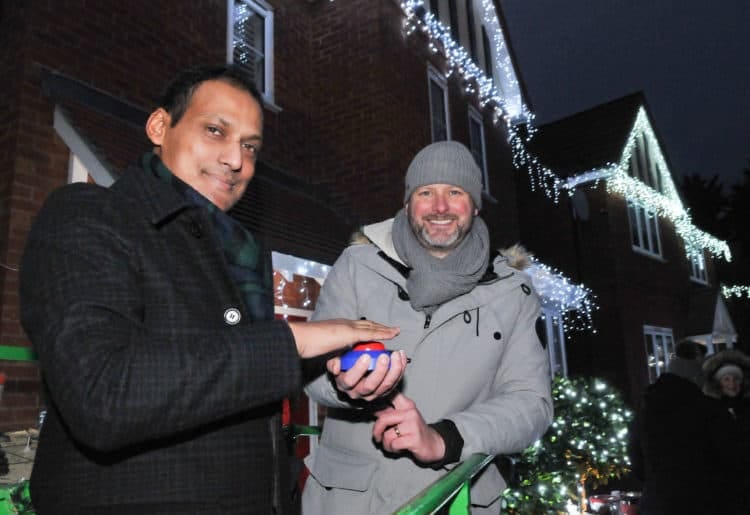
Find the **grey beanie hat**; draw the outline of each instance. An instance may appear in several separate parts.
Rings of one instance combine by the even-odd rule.
[[[408,168],[405,179],[405,191],[404,202],[406,203],[415,189],[430,184],[449,184],[460,187],[470,195],[477,210],[482,208],[482,174],[471,153],[464,145],[456,141],[438,141],[427,146],[417,153]]]

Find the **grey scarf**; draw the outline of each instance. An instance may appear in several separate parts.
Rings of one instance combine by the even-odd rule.
[[[489,259],[489,235],[486,225],[480,217],[474,217],[472,227],[461,243],[448,255],[441,259],[433,256],[420,244],[413,232],[403,208],[395,216],[392,231],[393,244],[398,255],[412,269],[406,282],[406,286],[412,307],[416,310],[431,314],[442,304],[472,290],[485,273]]]

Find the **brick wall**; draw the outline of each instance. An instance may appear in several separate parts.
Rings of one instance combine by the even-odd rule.
[[[66,182],[69,151],[52,128],[54,105],[42,90],[41,82],[44,70],[54,70],[141,106],[152,106],[165,80],[180,68],[197,62],[223,61],[225,52],[225,2],[220,0],[196,2],[155,2],[140,0],[126,3],[104,0],[94,3],[81,1],[39,2],[9,2],[4,4],[0,39],[1,71],[6,79],[0,106],[0,256],[0,263],[17,268],[28,229],[35,214],[50,192]],[[0,369],[8,376],[0,408],[0,431],[36,426],[38,411],[43,405],[38,369],[34,363],[0,361]],[[18,271],[2,267],[0,271],[0,345],[29,346],[18,321]]]

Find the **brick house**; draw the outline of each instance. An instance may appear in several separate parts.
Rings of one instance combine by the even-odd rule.
[[[207,0],[200,2],[156,3],[139,0],[125,4],[104,0],[94,3],[70,0],[49,5],[43,2],[6,3],[0,23],[2,70],[10,79],[0,107],[0,257],[4,266],[0,270],[0,369],[9,376],[0,405],[0,431],[33,426],[43,401],[38,370],[18,322],[16,269],[31,220],[49,192],[68,181],[83,180],[108,185],[148,146],[142,126],[164,84],[180,69],[197,63],[234,61],[244,64],[256,79],[265,98],[265,143],[257,174],[246,195],[232,213],[264,241],[274,265],[278,316],[308,316],[323,277],[357,226],[391,217],[401,205],[404,172],[412,156],[431,140],[456,139],[469,146],[484,171],[487,200],[483,213],[496,247],[522,242],[537,256],[535,280],[545,303],[544,331],[555,373],[600,375],[611,380],[632,400],[650,379],[646,343],[669,355],[668,327],[672,337],[714,335],[713,317],[689,317],[690,310],[720,312],[720,297],[708,295],[708,302],[686,302],[693,290],[717,291],[711,253],[704,253],[706,276],[701,284],[692,282],[684,245],[669,224],[660,224],[659,241],[664,253],[645,257],[632,250],[627,200],[607,185],[615,179],[579,184],[573,197],[565,193],[578,177],[621,157],[644,99],[637,95],[539,129],[534,138],[528,139],[529,104],[504,31],[499,2],[438,0],[400,3],[393,0]],[[593,333],[585,311],[592,295],[577,283],[586,284],[598,300]],[[701,327],[688,328],[686,320],[706,320]],[[587,331],[563,330],[576,324]],[[585,158],[586,162],[571,162],[571,156]],[[644,325],[664,331],[645,332]]]

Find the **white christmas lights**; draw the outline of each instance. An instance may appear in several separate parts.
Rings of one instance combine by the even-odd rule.
[[[689,215],[679,199],[658,143],[642,106],[618,164],[584,174],[564,181],[526,148],[534,134],[533,115],[521,100],[513,101],[502,93],[489,77],[474,63],[469,53],[451,37],[450,30],[425,9],[423,0],[405,0],[400,4],[405,15],[403,26],[407,36],[419,30],[428,36],[428,47],[433,53],[441,52],[446,58],[449,74],[456,73],[463,79],[465,92],[476,95],[481,107],[493,103],[493,122],[498,123],[502,120],[507,129],[515,168],[527,170],[532,190],[539,188],[557,203],[561,191],[566,188],[571,195],[577,185],[600,179],[607,180],[608,191],[617,192],[672,222],[678,234],[683,238],[688,256],[696,255],[702,249],[706,249],[714,256],[731,260],[731,254],[727,244],[694,226]],[[656,159],[665,192],[661,194],[628,174],[629,159],[636,146],[636,138],[641,132],[645,135]],[[484,26],[493,28],[494,60],[498,71],[502,73],[502,82],[512,89],[518,85],[492,0],[482,0]],[[522,131],[516,124],[520,121],[527,122]]]
[[[534,287],[541,296],[543,306],[549,307],[562,314],[563,330],[566,334],[571,330],[589,330],[595,333],[592,322],[592,312],[598,308],[595,302],[595,297],[592,291],[583,285],[573,283],[561,272],[540,262],[536,259],[532,259],[531,265],[525,270],[531,276]]]
[[[722,285],[721,290],[723,296],[728,299],[732,297],[743,298],[743,297],[750,299],[750,286],[738,285],[734,285],[730,286]]]

